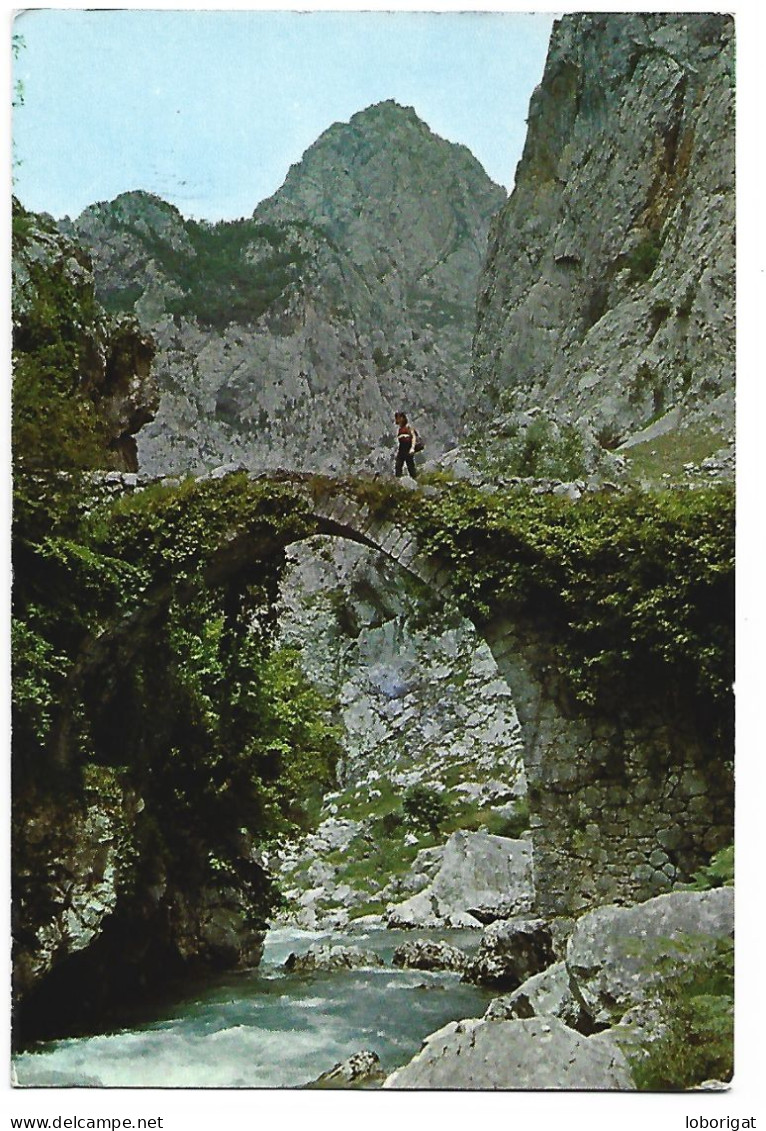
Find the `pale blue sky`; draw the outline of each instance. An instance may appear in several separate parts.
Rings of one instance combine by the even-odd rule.
[[[24,103],[15,113],[16,193],[28,209],[75,217],[87,205],[132,189],[150,190],[178,206],[184,215],[214,219],[248,216],[258,202],[279,188],[288,170],[325,129],[376,102],[391,98],[410,107],[439,135],[468,146],[494,180],[510,189],[524,142],[529,96],[541,79],[553,16],[545,13],[298,11],[110,10],[35,9],[20,13],[13,28],[25,41],[15,70],[24,87]]]

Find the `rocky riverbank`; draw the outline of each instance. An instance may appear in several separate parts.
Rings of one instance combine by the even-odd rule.
[[[513,921],[487,928],[477,955],[463,976],[483,983],[513,987],[510,993],[492,1001],[483,1018],[455,1021],[428,1037],[419,1055],[384,1081],[385,1088],[629,1090],[641,1085],[657,1061],[673,1055],[673,1009],[668,1007],[692,972],[701,970],[709,980],[719,954],[730,946],[734,927],[734,894],[731,886],[703,892],[676,892],[630,907],[606,906],[588,913],[575,923],[558,961],[550,923]],[[726,1034],[718,1046],[705,1049],[711,1071],[720,1070],[724,1084],[730,1078],[731,1062],[725,1039],[732,1036],[731,997],[719,992],[717,1002]],[[686,1063],[692,1066],[696,1053],[686,1048]]]

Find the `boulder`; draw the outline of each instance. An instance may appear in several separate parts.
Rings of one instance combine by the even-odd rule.
[[[323,821],[314,834],[307,838],[311,851],[319,854],[345,850],[350,842],[358,833],[361,827],[360,822],[345,818],[329,817]]]
[[[660,975],[666,975],[674,965],[682,965],[699,958],[712,941],[731,937],[734,927],[734,891],[730,886],[701,892],[680,891],[658,896],[643,903],[628,907],[610,905],[593,910],[578,920],[567,944],[566,964],[586,1008],[595,1025],[610,1025],[619,1020],[630,1007],[648,999]]]
[[[314,944],[304,954],[290,953],[284,964],[284,970],[293,973],[308,973],[382,966],[384,961],[374,951],[340,945]]]
[[[473,915],[467,912],[459,912],[448,915],[445,921],[445,925],[450,928],[457,929],[480,929],[482,925],[481,921]]]
[[[554,956],[550,924],[541,919],[519,919],[494,923],[486,928],[475,957],[469,965],[464,976],[464,980],[507,989],[515,989],[531,976],[544,970],[554,962]]]
[[[393,966],[433,971],[440,970],[463,972],[469,963],[468,956],[460,949],[447,943],[428,940],[407,941],[395,949],[392,959]]]
[[[346,1060],[335,1065],[334,1068],[324,1073],[305,1087],[312,1088],[347,1088],[376,1086],[380,1085],[385,1078],[386,1074],[381,1064],[379,1056],[374,1052],[367,1049],[353,1055]]]
[[[634,1086],[627,1061],[616,1043],[603,1040],[599,1042],[574,1031],[557,1018],[531,1018],[522,1020],[490,1021],[471,1019],[451,1023],[429,1037],[413,1060],[389,1076],[382,1086],[387,1089],[543,1090],[632,1090]]]
[[[530,842],[491,835],[483,831],[473,832],[458,830],[449,839],[444,847],[438,870],[431,884],[421,892],[391,909],[388,926],[426,926],[456,921],[459,916],[461,924],[477,925],[498,918],[506,918],[530,910],[534,896],[532,865],[532,847]],[[464,919],[469,914],[474,922]]]
[[[469,832],[458,830],[450,838],[446,844],[440,867],[433,881],[432,890],[442,916],[481,907],[502,907],[506,913],[517,914],[531,909],[534,892],[532,872],[532,847],[530,842],[491,835],[483,831]]]
[[[433,899],[429,888],[388,909],[387,927],[397,929],[410,929],[418,927],[432,927],[440,924]]]
[[[573,987],[569,973],[563,960],[529,978],[513,992],[492,1000],[484,1015],[486,1020],[508,1020],[540,1016],[557,1017],[570,1027],[588,1035],[590,1031],[589,1018]]]

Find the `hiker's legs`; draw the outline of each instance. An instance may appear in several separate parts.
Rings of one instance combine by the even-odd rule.
[[[395,465],[395,473],[397,477],[401,477],[403,473],[403,468],[405,461],[410,476],[417,479],[417,470],[415,464],[414,456],[411,451],[403,451],[400,449],[397,453]]]

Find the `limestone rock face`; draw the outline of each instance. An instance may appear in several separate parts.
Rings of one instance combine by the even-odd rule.
[[[354,115],[348,124],[334,124],[306,153],[300,163],[291,169],[281,189],[256,209],[256,216],[273,222],[311,218],[339,245],[349,249],[351,263],[367,272],[371,268],[382,277],[382,286],[376,297],[384,314],[392,314],[402,304],[418,308],[435,319],[449,314],[438,302],[472,304],[475,295],[474,264],[486,251],[485,219],[499,207],[505,193],[489,181],[471,152],[435,136],[413,111],[388,100]]]
[[[602,1040],[597,1042],[574,1031],[556,1018],[532,1018],[512,1021],[486,1021],[471,1019],[451,1023],[428,1038],[422,1050],[414,1059],[387,1078],[382,1087],[391,1089],[548,1090],[630,1090],[634,1088],[627,1061],[616,1044]]]
[[[130,845],[139,799],[115,783],[109,799],[98,799],[90,790],[79,807],[38,806],[30,812],[23,810],[24,837],[14,837],[17,860],[17,886],[26,885],[24,895],[20,898],[15,927],[14,994],[20,1000],[60,963],[85,949],[99,936],[103,923],[117,908],[119,886],[130,876]],[[43,884],[38,881],[41,874],[46,878]]]
[[[156,338],[162,399],[157,419],[141,433],[141,466],[153,473],[196,471],[232,461],[248,466],[355,471],[361,467],[389,469],[393,461],[393,412],[402,407],[419,422],[433,456],[455,440],[469,379],[476,283],[485,253],[489,219],[506,198],[466,149],[435,136],[413,111],[387,101],[330,128],[291,169],[281,190],[257,207],[251,220],[212,226],[186,221],[174,207],[145,193],[130,193],[88,209],[70,227],[93,251],[100,295],[116,309],[134,311]]]
[[[291,547],[279,605],[281,643],[300,648],[305,673],[325,692],[340,699],[347,751],[342,770],[342,782],[362,781],[368,773],[397,768],[415,751],[424,776],[436,776],[465,763],[467,783],[503,778],[496,791],[506,788],[502,800],[510,801],[521,770],[519,726],[508,686],[499,676],[491,652],[469,621],[456,616],[383,557],[358,546],[318,537],[305,544]],[[495,801],[494,797],[482,796],[481,801]]]
[[[555,24],[543,79],[531,100],[527,140],[511,198],[492,223],[488,260],[481,280],[474,354],[476,396],[471,410],[485,418],[533,406],[556,419],[586,422],[609,448],[670,411],[668,429],[704,424],[719,436],[718,448],[732,427],[734,378],[734,62],[733,19],[725,14],[569,14]]]
[[[731,937],[734,927],[734,888],[723,887],[703,892],[682,891],[666,894],[630,907],[607,906],[595,909],[578,920],[567,944],[566,964],[577,985],[580,997],[594,1022],[601,1025],[619,1021],[630,1008],[643,1002],[650,996],[657,980],[670,963],[681,966],[695,959],[712,940]]]

